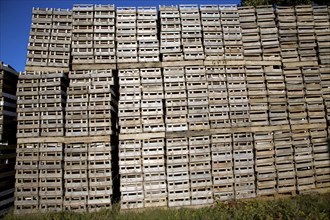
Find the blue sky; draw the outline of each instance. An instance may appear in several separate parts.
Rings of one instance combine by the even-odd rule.
[[[31,17],[31,12],[33,7],[50,8],[67,8],[71,9],[73,4],[115,4],[115,6],[151,6],[166,5],[189,4],[239,4],[240,0],[165,0],[152,1],[148,0],[130,0],[112,0],[114,1],[106,0],[33,0],[0,0],[0,60],[7,64],[8,64],[18,71],[23,71],[25,63],[26,51],[28,40],[28,35],[30,27]]]

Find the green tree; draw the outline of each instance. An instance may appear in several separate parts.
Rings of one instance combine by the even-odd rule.
[[[330,5],[330,1],[328,0],[287,0],[241,0],[241,5],[244,6],[249,6],[268,5],[274,5],[274,4],[282,6],[286,6],[305,5],[315,4],[318,5]]]

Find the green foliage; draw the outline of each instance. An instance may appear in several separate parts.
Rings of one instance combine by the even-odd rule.
[[[257,199],[238,201],[233,201],[223,202],[217,201],[214,206],[199,208],[151,208],[138,210],[120,211],[118,204],[115,204],[112,209],[103,209],[97,212],[87,213],[60,212],[56,213],[52,212],[26,215],[13,215],[12,212],[5,216],[4,220],[77,220],[101,220],[105,219],[114,220],[127,220],[131,219],[138,220],[147,220],[151,219],[164,220],[186,219],[197,220],[213,220],[230,219],[245,220],[256,219],[264,220],[279,219],[283,220],[290,219],[318,219],[323,220],[330,219],[330,193],[319,195],[300,195],[295,197],[267,200]]]
[[[241,0],[241,5],[244,6],[249,6],[268,5],[272,5],[276,4],[282,6],[287,6],[304,5],[309,5],[313,4],[324,5],[329,5],[330,3],[330,1],[328,0]]]

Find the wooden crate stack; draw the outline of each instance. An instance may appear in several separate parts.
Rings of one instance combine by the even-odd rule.
[[[238,12],[237,5],[219,5],[221,23],[222,27],[223,36],[225,51],[225,60],[243,60],[243,49],[242,34],[242,30],[240,24],[239,16]]]
[[[66,136],[64,152],[65,152],[64,158],[65,162],[64,169],[64,178],[65,188],[63,205],[66,210],[75,210],[82,211],[84,210],[93,211],[103,207],[110,207],[111,203],[113,182],[112,181],[112,144],[114,140],[111,136],[115,134],[116,128],[115,114],[117,107],[116,95],[113,91],[114,80],[112,70],[83,70],[71,71],[69,77],[70,81],[70,85],[68,89],[68,101],[66,111]]]
[[[216,134],[211,134],[211,153],[212,159],[211,157],[212,163],[211,161],[212,169],[212,178],[214,199],[221,200],[219,201],[230,200],[235,199],[234,182],[235,184],[234,178],[234,174],[233,151],[233,141],[231,133],[220,133]]]
[[[87,210],[88,190],[88,143],[83,142],[79,141],[73,142],[65,143],[64,150],[64,171],[63,180],[64,184],[63,207],[64,210],[85,211]]]
[[[181,20],[179,11],[178,6],[159,6],[160,28],[160,52],[162,61],[172,61],[183,60],[182,46],[181,35]]]
[[[315,185],[317,189],[329,188],[330,184],[330,174],[329,176],[330,170],[329,151],[327,141],[327,128],[318,127],[317,128],[311,129],[309,130],[310,134],[311,142],[313,150],[313,155],[315,174]]]
[[[66,73],[62,72],[57,72],[53,73],[47,72],[49,73],[41,73],[39,80],[39,102],[40,132],[40,136],[50,136],[55,137],[64,135],[64,109],[66,102],[66,90],[68,85],[68,81]]]
[[[280,48],[281,52],[282,62],[290,62],[299,61],[298,52],[298,40],[297,35],[298,31],[297,26],[297,19],[295,15],[295,11],[294,7],[292,7],[278,6],[276,10],[279,34]]]
[[[223,60],[224,58],[224,49],[223,38],[219,7],[218,5],[200,5],[200,10],[202,27],[203,33],[202,31],[203,37],[203,43],[205,55],[205,60]]]
[[[158,28],[157,24],[158,20],[156,7],[138,7],[137,12],[137,32],[138,50],[139,62],[159,62],[159,55],[160,53],[158,35]]]
[[[90,72],[85,70],[78,70],[76,71],[72,71],[69,73],[70,85],[67,92],[67,104],[65,113],[66,125],[65,124],[66,132],[65,136],[74,136],[78,135],[83,136],[88,136],[88,105],[89,97],[88,92],[91,82],[90,76]]]
[[[246,65],[245,68],[246,76],[246,80],[248,93],[250,113],[251,126],[265,126],[269,125],[269,116],[268,112],[269,110],[268,103],[267,90],[265,76],[264,66],[250,66]]]
[[[140,71],[142,92],[141,103],[141,116],[144,133],[150,133],[151,137],[153,133],[156,133],[155,137],[143,140],[142,145],[142,170],[144,176],[154,176],[158,172],[165,172],[165,141],[163,136],[157,134],[162,134],[165,132],[164,115],[164,108],[163,104],[164,94],[162,72],[160,68],[141,68]],[[144,207],[161,206],[166,206],[167,202],[167,188],[165,180],[148,180],[144,179]]]
[[[205,66],[185,66],[185,72],[186,80],[188,112],[187,117],[188,126],[188,130],[205,130],[210,129],[209,120],[208,94],[208,84],[206,78],[205,70]]]
[[[198,205],[211,204],[214,202],[213,195],[212,181],[211,162],[210,135],[196,135],[189,137],[188,141],[189,147],[189,177],[190,183],[191,201],[191,205]]]
[[[316,52],[316,38],[314,28],[315,23],[313,13],[313,9],[311,5],[306,5],[304,6],[295,6],[295,9],[297,21],[298,36],[299,46],[298,50],[300,61],[317,61],[318,59]]]
[[[49,44],[49,52],[47,66],[49,67],[64,68],[68,69],[70,64],[70,59],[72,28],[72,11],[67,9],[53,9],[52,22]]]
[[[257,196],[275,195],[277,192],[276,186],[277,182],[277,176],[275,162],[275,153],[273,137],[273,132],[269,132],[265,131],[266,132],[255,132],[254,135],[255,160],[256,182],[257,191],[256,192]]]
[[[301,69],[294,67],[290,68],[288,67],[284,67],[284,73],[287,89],[288,110],[289,114],[289,120],[292,130],[292,141],[294,152],[295,165],[296,171],[297,183],[297,187],[298,191],[305,189],[304,186],[309,183],[311,187],[314,187],[314,179],[312,157],[312,149],[310,143],[308,132],[308,129],[304,129],[303,125],[308,123],[307,110],[307,106],[305,101],[305,97],[304,84]],[[300,124],[303,127],[299,127]]]
[[[229,105],[229,114],[230,118],[231,126],[236,127],[246,127],[251,126],[251,123],[249,107],[248,93],[247,89],[245,67],[243,66],[226,66],[227,82],[228,93]]]
[[[208,99],[209,103],[209,121],[211,129],[222,128],[226,128],[231,126],[229,115],[229,103],[227,85],[227,75],[225,72],[225,66],[206,66],[206,73],[208,85],[208,91],[209,95]]]
[[[72,63],[73,65],[80,64],[90,64],[94,63],[93,37],[94,29],[93,23],[93,19],[94,15],[93,16],[94,5],[82,5],[74,4],[72,12],[72,37],[71,48]]]
[[[256,11],[255,7],[251,6],[246,6],[248,7],[238,7],[239,18],[240,24],[242,31],[242,38],[244,54],[244,59],[247,60],[262,60],[262,51],[260,39],[260,34],[259,27],[257,21]]]
[[[31,143],[29,144],[38,148],[39,148],[38,168],[39,176],[39,185],[38,183],[39,190],[38,194],[39,198],[39,210],[44,211],[61,211],[63,202],[63,165],[63,143],[50,140],[48,142],[38,143]]]
[[[256,9],[257,19],[257,23],[259,27],[260,33],[260,38],[262,49],[262,56],[264,61],[272,61],[276,60],[280,61],[281,59],[279,47],[278,32],[275,21],[275,14],[272,6],[270,5],[266,5],[264,6],[257,6]]]
[[[39,84],[40,72],[22,72],[20,75],[20,80],[18,81],[17,90],[18,117],[17,122],[17,138],[30,137],[34,137],[39,136],[40,132],[39,127],[40,129],[39,118],[40,120],[39,107],[39,102],[38,98],[39,92]]]
[[[294,153],[292,143],[291,129],[288,126],[287,129],[283,129],[274,131],[274,136],[275,158],[275,166],[277,174],[277,194],[281,195],[290,194],[295,194],[296,190],[296,176],[294,160]]]
[[[95,64],[112,64],[116,63],[115,32],[115,5],[94,5],[94,12],[93,23],[94,27],[93,32],[93,42],[94,60]]]
[[[202,28],[199,9],[197,5],[179,5],[180,16],[181,20],[181,39],[183,47],[183,52],[184,60],[197,60],[204,59],[205,55],[204,56],[204,51],[202,39]]]
[[[286,87],[282,67],[280,66],[274,66],[270,65],[268,66],[264,66],[264,68],[266,83],[268,100],[269,118],[269,125],[289,125],[288,116],[288,106],[286,92]]]
[[[163,70],[164,92],[165,103],[166,113],[165,118],[166,128],[166,132],[183,131],[188,131],[188,123],[187,118],[188,110],[187,94],[186,90],[185,75],[184,67],[164,67]]]
[[[58,72],[23,72],[19,77],[17,92],[18,100],[18,127],[17,134],[18,140],[16,169],[15,212],[20,213],[33,212],[37,210],[45,211],[54,210],[62,210],[62,191],[63,193],[62,182],[63,152],[64,119],[65,95],[68,82],[66,75],[62,70]]]
[[[31,142],[39,145],[38,172],[39,170],[39,209],[43,211],[54,210],[62,210],[63,196],[63,178],[62,180],[63,172],[63,143],[61,139],[64,135],[65,115],[64,110],[66,102],[66,92],[68,84],[68,79],[66,73],[62,72],[49,73],[41,73],[39,80],[39,99],[40,137],[47,137],[47,141],[42,141],[37,139],[31,140]],[[60,136],[60,140],[56,139]]]
[[[253,134],[248,132],[234,132],[233,135],[233,151],[234,173],[234,183],[235,199],[252,198],[256,197],[256,182],[255,169],[254,165],[255,165],[254,155]]]
[[[17,72],[10,66],[0,62],[0,130],[0,167],[1,165],[0,174],[0,200],[2,201],[0,205],[0,216],[5,215],[13,204],[14,198],[15,170],[16,142],[17,144],[15,133],[16,135],[16,131],[17,115],[16,110],[17,106],[16,91],[18,76]]]
[[[182,136],[170,137],[166,137],[166,169],[168,193],[168,206],[170,207],[190,205],[191,204],[190,195],[190,190],[189,167],[189,157],[188,138],[183,135]]]
[[[45,8],[46,9],[36,8],[32,8],[32,19],[30,31],[29,40],[27,48],[27,55],[26,66],[47,66],[48,62],[49,50],[49,46],[51,37],[52,23],[52,17],[53,9]]]
[[[119,131],[120,132],[118,149],[119,151],[119,173],[120,177],[121,207],[122,209],[127,208],[143,208],[144,206],[143,179],[142,162],[142,140],[135,137],[141,136],[142,131],[141,108],[141,99],[142,95],[140,86],[141,82],[139,69],[123,69],[118,71],[119,83],[119,100],[118,109]],[[122,137],[126,135],[129,137]]]
[[[330,48],[329,44],[330,44],[329,40],[330,30],[329,25],[330,27],[329,20],[329,11],[327,6],[313,6],[314,31],[315,31],[316,38],[317,44],[318,55],[320,63],[323,64],[329,65],[330,63]]]
[[[116,7],[116,37],[117,45],[116,49],[117,59],[117,63],[128,63],[132,62],[137,63],[138,61],[138,53],[137,30],[137,11],[135,7]]]
[[[16,166],[16,213],[23,213],[35,210],[60,210],[93,211],[103,207],[110,207],[113,194],[121,192],[121,209],[163,206],[182,206],[212,204],[215,199],[225,200],[300,193],[329,188],[329,151],[326,140],[330,131],[327,125],[330,115],[328,22],[329,8],[321,6],[272,7],[268,5],[255,7],[238,7],[234,5],[200,5],[160,6],[158,15],[155,7],[119,7],[115,9],[114,5],[74,5],[72,10],[34,9],[28,50],[27,71],[21,74],[18,89],[18,154]],[[116,165],[111,163],[118,160],[120,186],[113,191]],[[70,85],[66,92],[67,80],[65,73],[53,71],[55,67],[64,70],[72,69],[69,74]],[[120,128],[119,143],[117,143],[116,122],[118,118]],[[117,107],[117,90],[119,90],[119,111]],[[119,145],[118,153],[113,145]]]
[[[140,69],[123,69],[119,70],[120,97],[119,106],[120,143],[119,144],[119,161],[121,185],[121,206],[123,209],[132,208],[137,208],[167,205],[167,188],[165,180],[165,144],[164,133],[165,129],[164,122],[163,104],[162,99],[164,98],[162,72],[160,68],[142,68]]]

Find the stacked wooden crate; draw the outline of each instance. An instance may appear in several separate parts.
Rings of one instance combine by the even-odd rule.
[[[269,132],[265,131],[266,132],[255,132],[254,135],[255,160],[255,165],[257,184],[256,182],[257,192],[256,190],[257,196],[275,195],[277,192],[276,188],[277,180],[277,176],[275,162],[275,153],[273,137],[273,132]]]
[[[307,110],[307,106],[305,101],[305,97],[304,84],[301,69],[296,67],[284,67],[284,74],[286,83],[287,91],[288,108],[289,116],[289,120],[292,130],[292,142],[294,150],[294,154],[297,179],[297,189],[301,190],[300,186],[305,185],[303,177],[307,176],[311,177],[310,184],[314,184],[312,179],[313,175],[312,170],[313,170],[312,157],[312,149],[310,145],[310,142],[308,133],[308,129],[304,128],[303,124],[308,124]]]
[[[17,102],[18,106],[17,131],[17,138],[30,137],[36,137],[40,135],[40,124],[39,101],[38,97],[39,93],[39,86],[40,72],[22,72],[19,77],[20,77],[17,87]]]
[[[316,37],[318,54],[319,60],[321,64],[324,64],[329,65],[330,63],[330,44],[329,40],[330,36],[329,13],[327,6],[313,6],[313,17],[315,24],[314,28]]]
[[[262,60],[262,51],[261,47],[260,38],[259,27],[257,22],[256,11],[255,7],[249,6],[247,7],[238,7],[240,25],[242,30],[242,38],[244,54],[244,59],[247,60]]]
[[[182,136],[166,137],[166,169],[168,193],[168,206],[170,207],[190,205],[191,204],[190,195],[190,190],[189,167],[189,157],[188,138],[183,135]]]
[[[327,128],[318,127],[316,128],[308,130],[310,131],[311,145],[312,143],[314,161],[315,177],[315,187],[318,189],[329,188],[330,184],[330,165],[329,150],[327,142],[328,137],[327,134]]]
[[[138,62],[138,53],[137,30],[137,11],[135,7],[116,7],[116,37],[117,45],[116,49],[117,59],[117,63],[127,63],[134,62],[134,63]]]
[[[64,179],[65,183],[64,204],[65,209],[82,211],[87,210],[92,211],[111,206],[112,190],[113,185],[112,178],[112,144],[114,140],[111,136],[116,130],[115,114],[117,106],[116,96],[113,91],[114,79],[111,69],[105,70],[83,70],[71,71],[69,76],[70,80],[70,85],[68,91],[68,100],[66,112],[66,136],[65,145],[64,151],[65,153]]]
[[[112,63],[110,64],[116,63],[115,35],[115,5],[94,5],[94,9],[93,26],[94,24],[93,33],[93,42],[94,60],[95,64],[107,64]]]
[[[268,103],[267,90],[265,76],[264,66],[253,66],[245,65],[246,76],[246,80],[248,93],[250,113],[251,126],[265,126],[269,125],[269,120],[268,109],[269,111]]]
[[[243,49],[242,34],[242,30],[240,24],[239,16],[238,12],[237,5],[219,5],[221,23],[222,27],[223,36],[225,51],[225,60],[243,60]]]
[[[203,60],[205,56],[204,51],[202,39],[202,28],[199,9],[197,5],[179,5],[180,16],[181,20],[181,37],[183,48],[183,54],[185,60]]]
[[[0,130],[0,175],[0,200],[2,201],[0,205],[0,216],[2,216],[7,212],[13,204],[14,198],[15,170],[15,161],[16,153],[15,155],[16,143],[16,122],[17,116],[16,109],[17,105],[16,94],[16,88],[18,77],[17,72],[10,66],[0,62]]]
[[[63,143],[62,138],[65,134],[64,129],[65,122],[64,121],[65,115],[64,110],[66,102],[66,91],[68,84],[68,79],[66,73],[62,72],[42,72],[39,79],[39,97],[38,97],[40,124],[40,137],[47,137],[46,141],[41,141],[37,139],[31,139],[30,145],[33,143],[38,145],[39,151],[38,165],[39,179],[39,209],[43,211],[56,210],[62,210],[63,196],[63,178],[62,180],[63,172]],[[60,140],[56,140],[58,136]]]
[[[210,137],[209,135],[201,135],[203,134],[197,135],[189,137],[188,141],[189,147],[189,177],[190,183],[191,201],[191,205],[198,205],[211,204],[214,202],[213,195],[212,181],[211,160]]]
[[[64,158],[65,162],[64,167],[64,181],[65,185],[64,200],[64,208],[68,210],[76,210],[80,211],[87,210],[92,211],[103,207],[107,207],[111,206],[112,189],[112,140],[111,135],[114,134],[116,129],[115,114],[117,106],[116,96],[113,91],[114,79],[112,74],[112,70],[79,70],[75,71],[71,71],[69,76],[70,84],[67,94],[68,94],[66,113],[66,137],[64,151]]]
[[[165,129],[163,113],[163,104],[162,99],[164,98],[162,72],[160,68],[142,68],[140,69],[123,69],[119,70],[120,97],[119,106],[119,122],[120,128],[119,157],[119,161],[121,185],[121,207],[125,209],[130,208],[137,208],[157,206],[167,206],[167,188],[165,180],[165,144],[164,133]]]
[[[166,111],[165,119],[166,127],[166,132],[183,131],[188,131],[188,123],[187,119],[188,109],[187,94],[186,90],[185,75],[184,67],[164,67],[163,70],[164,92],[165,103]]]
[[[157,134],[163,134],[165,130],[164,117],[164,108],[163,104],[164,94],[162,73],[161,68],[140,68],[142,94],[141,101],[141,117],[144,133],[149,133],[151,137],[142,141],[142,170],[144,176],[155,176],[155,173],[165,171],[165,141],[163,136]],[[148,180],[144,179],[144,207],[161,206],[167,206],[167,186],[165,180]],[[154,138],[152,137],[152,133],[156,133]]]
[[[0,113],[1,111],[0,118],[0,139],[1,143],[13,143],[17,142],[14,134],[16,130],[16,106],[17,102],[16,95],[16,88],[18,77],[17,73],[11,66],[7,65],[0,61]]]
[[[329,36],[329,21],[324,18],[329,16],[325,7],[316,7],[312,8],[314,24],[313,28],[309,26],[303,29],[309,28],[309,37],[304,36],[304,41],[308,41],[311,48],[312,45],[317,46],[319,58],[318,61],[320,65],[313,63],[313,65],[301,67],[304,80],[305,96],[309,124],[318,124],[317,128],[309,129],[310,139],[313,154],[315,185],[316,188],[321,188],[328,187],[330,182],[329,173],[330,166],[329,159],[329,148],[327,151],[326,137],[327,115],[326,111],[327,105],[327,97],[323,92],[323,85],[329,85],[327,79],[322,79],[323,69],[328,67],[321,64],[327,64],[329,49],[329,39],[325,36]],[[310,18],[311,10],[309,6],[307,11],[304,7],[303,10],[309,12],[308,16],[304,16],[304,22],[301,26],[306,26],[311,22],[305,21]],[[317,55],[311,52],[310,56],[315,56]],[[314,33],[315,39],[311,38]],[[299,18],[299,13],[297,11],[297,17]],[[308,60],[314,60],[307,57]]]
[[[35,211],[39,209],[39,196],[38,198],[39,190],[39,173],[38,169],[39,151],[39,145],[35,143],[27,143],[19,144],[18,142],[17,149],[17,153],[16,164],[15,168],[16,172],[15,179],[16,179],[15,186],[15,213],[19,214],[30,213]]]
[[[251,126],[250,112],[249,107],[249,103],[246,79],[245,66],[225,66],[227,77],[227,82],[229,106],[229,113],[231,125],[233,127],[246,127]]]
[[[33,143],[29,144],[39,149],[38,167],[39,177],[39,185],[38,183],[39,191],[38,195],[39,197],[39,211],[61,211],[63,206],[63,168],[63,144],[61,140],[57,142],[55,138],[47,142]],[[24,144],[21,145],[23,148]]]
[[[66,102],[66,90],[68,85],[68,81],[67,76],[64,72],[57,72],[53,73],[47,72],[49,73],[41,73],[39,80],[39,94],[39,114],[40,120],[40,136],[50,136],[55,137],[64,135],[64,109]]]
[[[52,19],[53,9],[45,8],[44,9],[38,8],[32,8],[32,18],[28,45],[27,48],[27,55],[26,66],[47,66],[48,62],[49,54],[49,46],[51,37],[52,23]]]
[[[205,66],[186,66],[185,71],[187,94],[188,113],[187,117],[188,127],[189,130],[205,130],[210,129],[209,120],[209,108],[208,97],[208,84],[206,78],[205,70]]]
[[[119,149],[119,169],[120,181],[121,203],[121,208],[144,208],[143,180],[142,161],[142,141],[134,136],[130,138],[122,138],[122,136],[127,134],[132,135],[137,134],[136,137],[142,134],[141,108],[141,102],[140,73],[139,69],[124,69],[118,71],[119,83],[119,92],[118,115],[120,133],[118,151]]]
[[[223,60],[224,58],[224,49],[222,29],[221,25],[220,16],[219,6],[217,5],[200,5],[200,10],[202,27],[203,33],[202,31],[203,37],[203,43],[205,55],[205,60]]]
[[[90,64],[94,63],[93,35],[94,33],[93,19],[94,15],[93,16],[94,5],[82,5],[74,4],[72,12],[72,37],[71,48],[72,63],[73,65],[80,64]]]
[[[288,116],[288,104],[286,100],[287,99],[286,92],[286,87],[282,67],[280,66],[275,66],[269,65],[271,66],[264,66],[265,75],[267,90],[268,99],[269,117],[269,125],[289,125]]]
[[[72,30],[72,11],[67,9],[66,10],[60,9],[53,9],[52,22],[49,44],[49,52],[47,66],[51,67],[55,67],[59,69],[61,68],[65,68],[68,70],[70,63],[71,40]]]
[[[96,211],[102,208],[111,207],[111,201],[113,193],[112,168],[112,159],[111,155],[112,151],[111,140],[110,136],[97,136],[93,137],[79,137],[71,138],[65,141],[64,157],[65,161],[64,166],[64,192],[63,207],[65,210],[84,211]]]
[[[329,90],[330,80],[330,65],[329,67],[330,42],[329,7],[323,6],[313,6],[313,15],[315,24],[314,29],[315,32],[319,59],[320,81],[319,83],[313,84],[318,90],[321,84],[321,92],[323,99],[324,103],[325,115],[327,126],[330,119],[330,94]],[[311,140],[313,149],[314,157],[315,179],[316,188],[328,188],[330,185],[330,168],[329,147],[327,148],[326,140],[330,133],[330,129],[328,127],[328,133],[326,133],[326,129],[320,128],[319,127],[315,129],[310,129]],[[321,110],[322,104],[318,102],[318,103],[313,106],[317,106],[317,110]]]
[[[234,179],[233,148],[232,134],[224,133],[217,134],[211,134],[211,156],[212,163],[211,161],[212,169],[212,177],[213,191],[214,199],[217,199],[221,201],[235,199],[234,184],[235,183]]]
[[[158,29],[157,22],[158,20],[156,7],[138,7],[137,12],[137,32],[138,50],[139,62],[159,62],[159,56],[160,50],[159,51]]]
[[[294,161],[294,153],[292,143],[292,134],[289,126],[284,129],[274,131],[275,163],[277,178],[277,194],[292,194],[296,192],[296,175]],[[285,76],[281,66],[277,66],[276,70],[273,66],[265,67],[265,71],[267,83],[269,107],[269,115],[270,125],[289,125],[289,118],[288,107]],[[298,52],[297,29],[295,11],[293,7],[284,7],[278,6],[276,10],[280,48],[280,52],[282,59],[282,63],[285,65],[291,62],[299,61]]]
[[[308,121],[311,124],[321,124],[322,126],[326,126],[327,120],[326,122],[326,118],[324,102],[322,94],[321,77],[320,71],[319,67],[317,65],[313,66],[309,66],[301,67],[303,76],[305,92],[305,98],[307,107]]]
[[[63,72],[26,72],[21,75],[18,90],[18,133],[19,141],[16,177],[16,213],[25,213],[34,209],[92,211],[104,207],[110,207],[113,193],[114,161],[118,161],[120,176],[121,209],[161,206],[177,206],[211,204],[216,199],[225,200],[293,193],[329,187],[329,150],[326,143],[330,106],[328,49],[328,8],[307,6],[285,7],[278,6],[275,14],[272,6],[240,7],[233,5],[184,5],[159,7],[160,32],[157,25],[157,11],[155,7],[118,7],[115,12],[114,5],[74,5],[72,15],[70,11],[34,9],[29,50],[30,55],[27,64],[32,71],[59,68],[74,69],[69,74],[70,85],[66,93],[67,79]],[[118,160],[113,158],[117,151],[111,146],[116,143],[116,89],[116,73],[113,69],[117,69],[119,78],[119,110],[118,118],[120,127]],[[71,43],[72,66],[68,58]],[[67,101],[65,113],[63,107]]]
[[[280,48],[281,52],[282,62],[290,62],[299,61],[298,54],[298,42],[297,33],[298,33],[297,26],[297,19],[295,15],[295,11],[294,7],[290,7],[278,6],[276,10],[277,16],[279,34]]]
[[[325,115],[327,124],[329,123],[330,117],[330,92],[329,88],[330,82],[330,68],[329,63],[330,46],[329,37],[330,33],[329,18],[329,8],[325,6],[313,6],[313,15],[315,24],[314,28],[315,32],[317,45],[319,60],[320,80],[320,84],[313,85],[319,89],[321,85],[321,90],[324,103]],[[330,183],[330,168],[329,147],[327,150],[326,143],[326,130],[320,129],[316,129],[310,130],[312,146],[313,148],[314,158],[315,180],[316,188],[325,188],[329,187]],[[323,105],[319,103],[313,106],[317,106],[317,110],[321,110],[322,106]],[[328,137],[330,132],[330,130],[328,127]]]
[[[277,174],[277,194],[281,195],[284,194],[295,194],[296,190],[296,176],[294,160],[294,153],[292,143],[291,131],[288,126],[287,129],[283,129],[274,131],[274,136],[275,158],[275,166]]]
[[[211,129],[218,128],[226,128],[231,126],[229,115],[229,103],[227,85],[227,75],[225,70],[225,66],[206,66],[206,73],[208,85],[208,91],[209,95],[208,99],[209,103],[209,121]]]
[[[17,134],[18,140],[16,171],[16,190],[15,211],[18,213],[32,212],[38,209],[43,211],[54,210],[61,210],[63,199],[62,194],[63,190],[62,185],[63,149],[62,145],[64,132],[64,117],[65,95],[68,82],[65,72],[23,72],[19,77],[17,92],[18,100],[18,127]]]
[[[66,136],[76,136],[74,135],[87,136],[88,134],[88,105],[89,97],[88,93],[89,87],[91,83],[90,75],[90,71],[86,70],[80,70],[75,71],[71,71],[69,77],[70,81],[70,85],[67,92],[67,104],[65,114],[66,123],[65,127],[66,131]]]
[[[330,65],[320,65],[320,73],[321,81],[320,85],[322,86],[322,94],[324,102],[326,113],[326,117],[328,122],[330,119],[330,91],[328,86],[330,82]]]
[[[162,61],[172,61],[183,60],[182,46],[181,35],[181,21],[178,6],[159,6],[160,26],[160,49],[161,57]]]
[[[311,5],[306,5],[304,6],[295,6],[295,9],[297,21],[298,36],[299,46],[298,50],[300,61],[317,61],[318,59],[316,52],[316,38],[314,28],[315,23],[313,13],[313,9]]]
[[[257,23],[259,27],[260,33],[260,38],[262,49],[262,54],[263,60],[268,61],[272,61],[276,60],[280,61],[281,59],[279,47],[278,32],[275,21],[275,16],[273,8],[271,5],[267,5],[263,6],[258,6],[256,7],[257,19]]]
[[[88,190],[88,153],[88,143],[83,142],[78,140],[79,141],[69,143],[65,143],[64,150],[64,171],[63,180],[64,184],[63,203],[63,210],[85,211],[87,210]],[[79,138],[82,139],[82,137]]]
[[[256,185],[255,166],[254,168],[255,162],[254,155],[253,134],[248,132],[234,132],[233,135],[233,151],[234,173],[234,181],[235,199],[250,198],[256,197]]]

